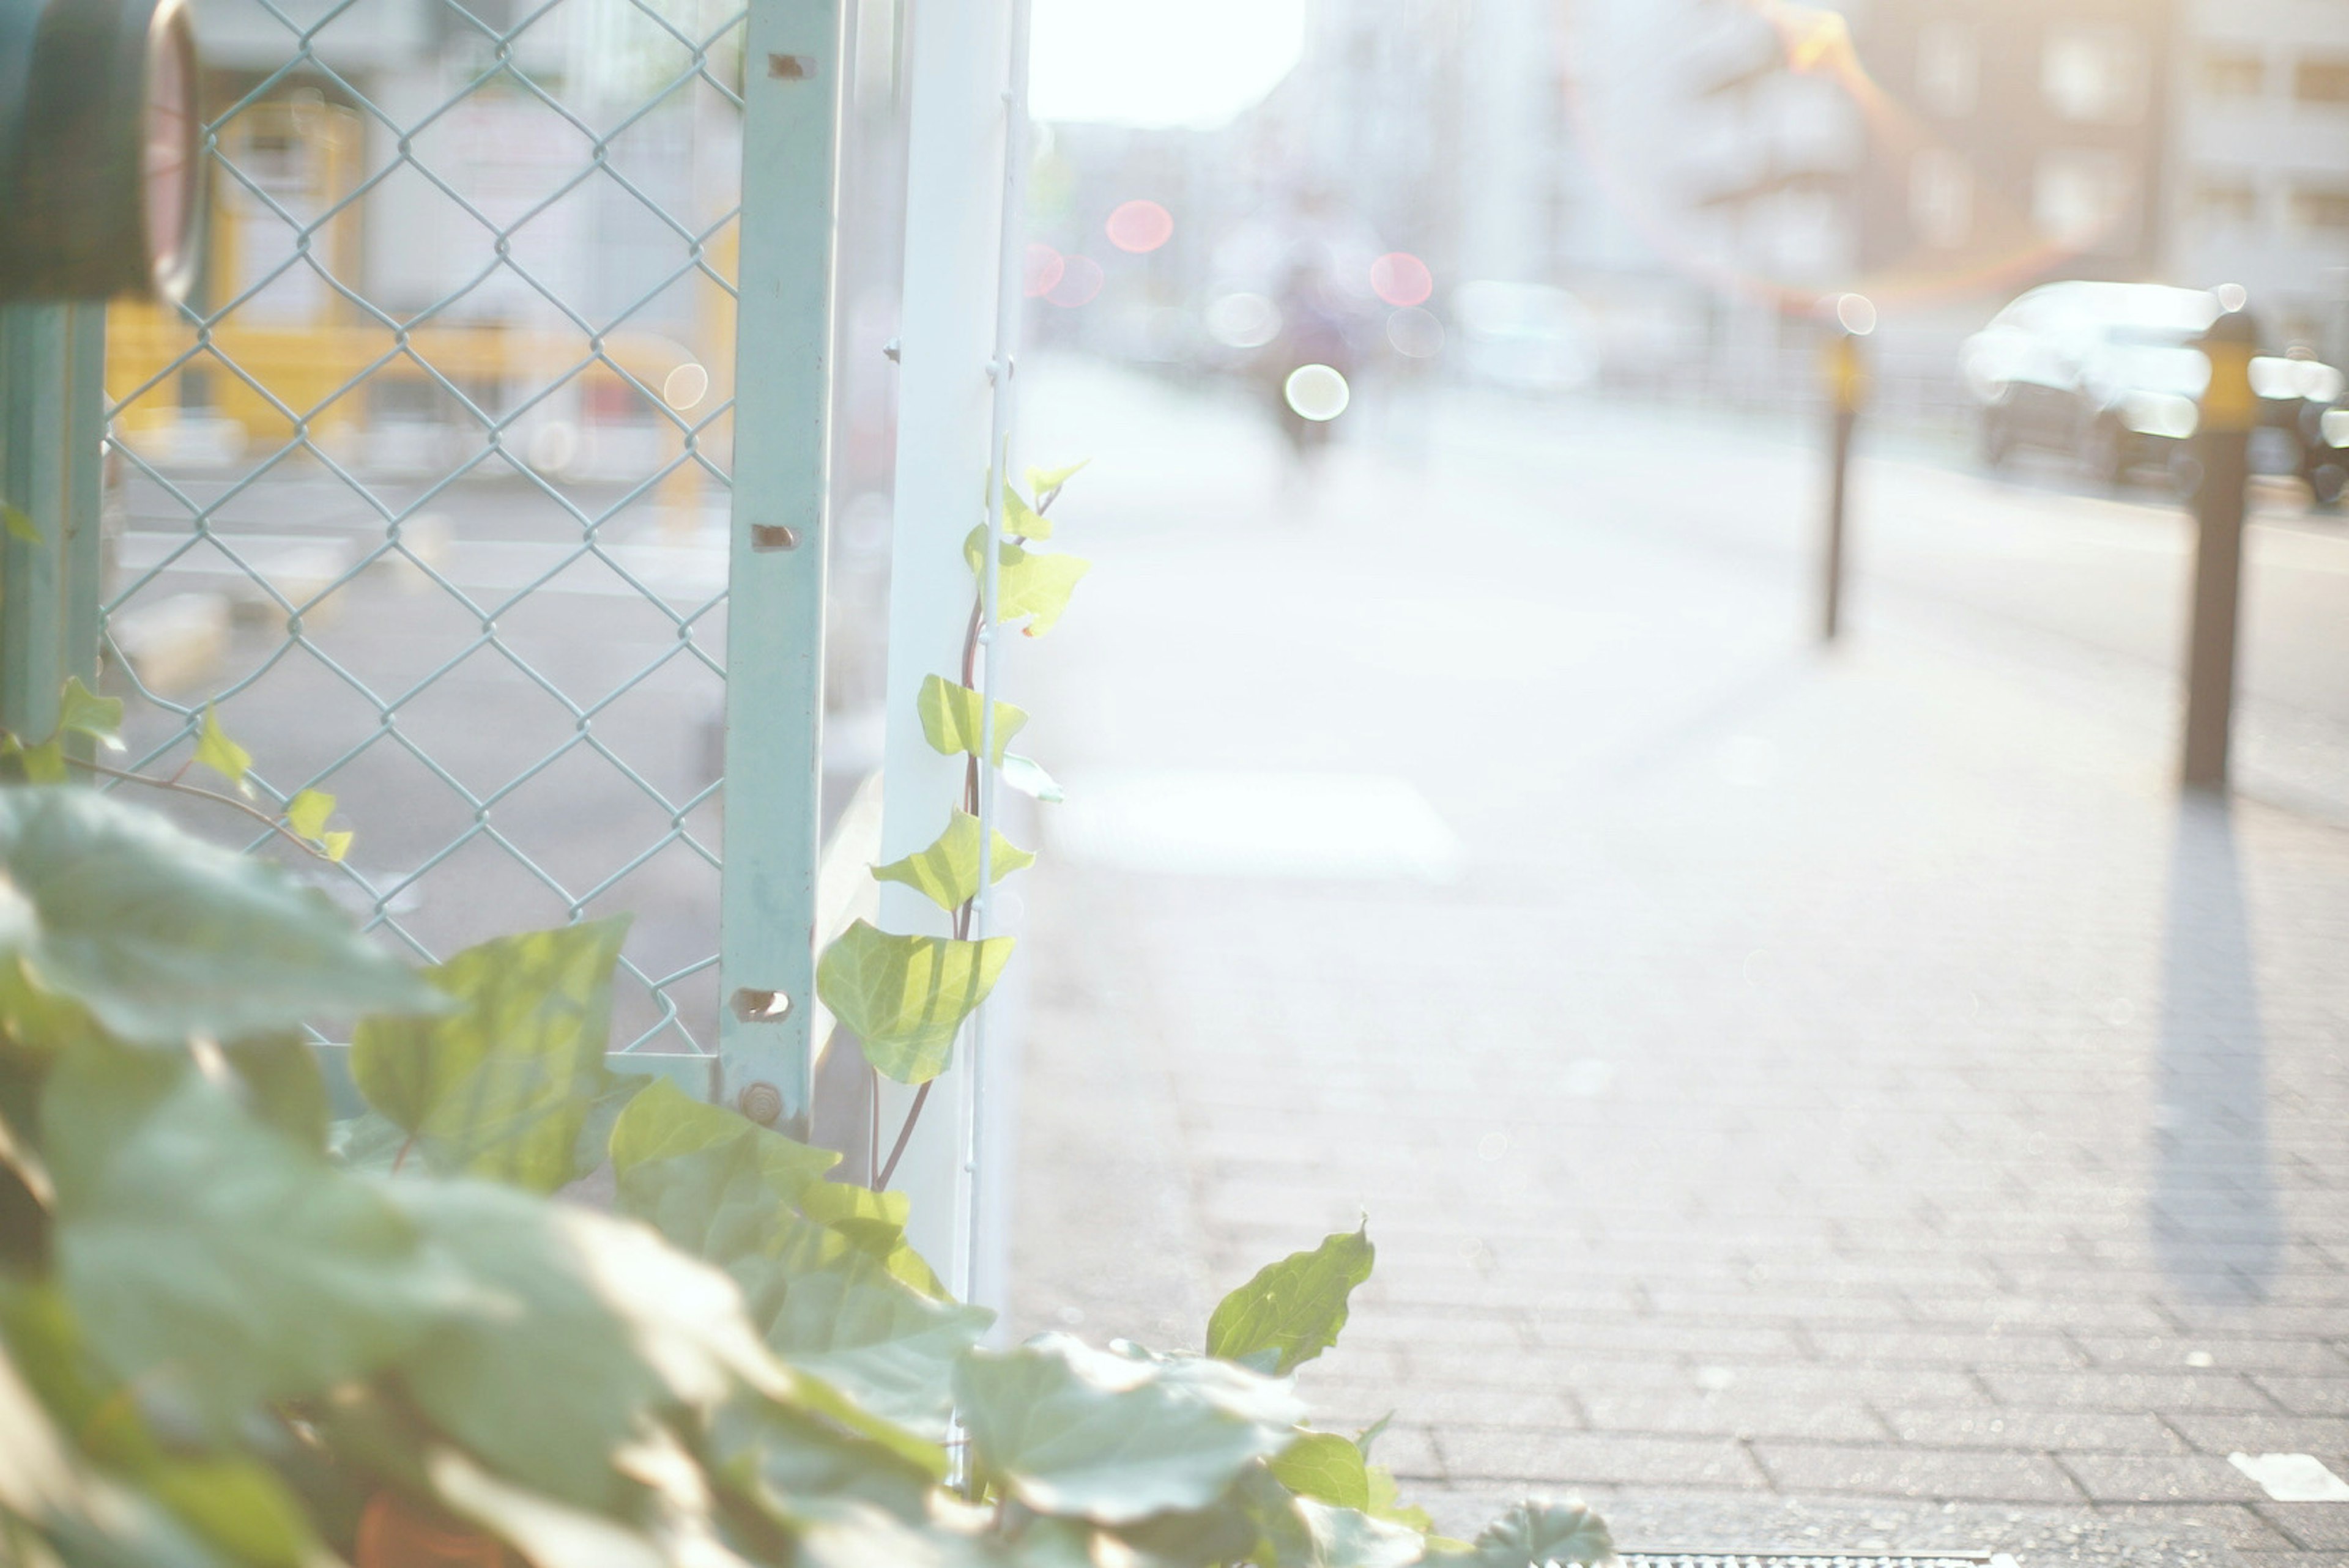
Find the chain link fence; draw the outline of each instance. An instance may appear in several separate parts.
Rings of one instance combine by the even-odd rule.
[[[740,204],[742,7],[725,0],[199,0],[212,220],[199,284],[186,307],[117,306],[109,316],[107,680],[130,700],[129,767],[165,774],[186,764],[206,710],[253,752],[262,805],[311,788],[333,793],[356,841],[342,865],[307,861],[263,835],[254,851],[285,857],[421,960],[521,928],[632,910],[613,1043],[668,1050],[714,1050],[735,249]]]

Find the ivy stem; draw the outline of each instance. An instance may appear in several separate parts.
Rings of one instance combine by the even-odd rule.
[[[874,1191],[885,1191],[905,1150],[931,1089],[934,1079],[925,1082],[919,1087],[890,1154],[874,1183]]]
[[[331,862],[333,858],[297,836],[278,820],[246,801],[226,794],[180,782],[177,774],[169,779],[160,779],[96,762],[68,756],[63,758],[67,766],[82,769],[110,779],[140,784],[153,789],[196,798],[230,807],[256,821],[313,858]]]
[[[924,1082],[917,1090],[888,1158],[871,1182],[873,1191],[885,1191],[910,1140],[930,1092],[930,1082]],[[964,687],[976,690],[979,632],[984,624],[985,603],[983,595],[975,598],[967,628],[961,665],[961,678]],[[980,758],[973,754],[967,764],[963,794],[965,810],[973,816],[978,813]],[[955,915],[954,930],[957,939],[967,939],[972,916],[972,901],[966,901]],[[877,1075],[874,1086],[874,1143],[877,1148],[879,1107]],[[1040,516],[1048,511],[1060,492],[1057,489],[1041,499],[1036,509]],[[991,824],[982,824],[982,832],[989,830]]]

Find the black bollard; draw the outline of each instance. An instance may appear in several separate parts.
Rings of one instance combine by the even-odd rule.
[[[1832,644],[1839,636],[1845,567],[1848,472],[1857,416],[1866,395],[1866,377],[1858,340],[1875,326],[1875,309],[1862,295],[1846,294],[1836,303],[1825,362],[1832,415],[1828,500],[1823,562],[1822,640]]]
[[[2255,322],[2246,310],[2220,315],[2200,342],[2211,369],[2193,443],[2199,475],[2193,499],[2198,531],[2187,676],[2187,704],[2181,779],[2188,789],[2222,791],[2227,782],[2237,654],[2243,535],[2250,473],[2250,442],[2259,412],[2249,374],[2257,337]]]

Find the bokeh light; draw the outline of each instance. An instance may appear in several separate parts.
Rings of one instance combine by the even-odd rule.
[[[1428,359],[1437,356],[1443,349],[1446,335],[1441,322],[1430,312],[1415,306],[1406,306],[1394,311],[1389,315],[1385,329],[1388,341],[1396,352],[1409,358]]]
[[[1414,254],[1398,252],[1381,255],[1371,264],[1370,274],[1372,290],[1382,302],[1400,308],[1422,305],[1433,294],[1433,278],[1429,267]]]
[[[1221,344],[1234,348],[1253,349],[1271,342],[1279,333],[1283,319],[1276,303],[1265,295],[1246,292],[1226,294],[1213,301],[1206,314],[1206,325],[1210,335]]]
[[[1854,335],[1866,335],[1873,332],[1878,323],[1878,310],[1867,296],[1855,293],[1845,293],[1837,297],[1835,305],[1835,315],[1843,330]]]
[[[1051,304],[1064,308],[1077,308],[1089,303],[1101,293],[1104,279],[1103,268],[1089,256],[1078,254],[1065,257],[1061,275],[1044,296]]]
[[[1104,229],[1109,241],[1120,250],[1132,253],[1145,253],[1163,246],[1172,236],[1174,222],[1171,213],[1162,204],[1147,200],[1131,200],[1121,204],[1109,214]]]
[[[1308,364],[1291,372],[1284,384],[1284,395],[1288,407],[1301,418],[1320,423],[1334,419],[1345,411],[1350,400],[1350,390],[1345,378],[1337,369],[1323,364]]]
[[[1040,242],[1030,242],[1026,253],[1024,292],[1029,298],[1048,296],[1061,282],[1066,269],[1066,259],[1052,246]]]
[[[709,371],[698,363],[688,361],[673,368],[663,380],[662,399],[672,409],[686,411],[697,407],[706,396],[710,383]]]

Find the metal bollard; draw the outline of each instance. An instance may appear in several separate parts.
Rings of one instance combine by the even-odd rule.
[[[2211,367],[2194,439],[2199,475],[2193,497],[2198,535],[2187,670],[2187,701],[2181,781],[2188,789],[2222,790],[2227,783],[2237,648],[2244,526],[2250,475],[2249,449],[2260,406],[2251,385],[2250,366],[2257,342],[2256,324],[2247,310],[2220,315],[2199,342]]]
[[[1823,562],[1822,640],[1832,644],[1839,636],[1845,569],[1848,471],[1857,415],[1866,397],[1867,379],[1858,340],[1875,329],[1876,309],[1863,295],[1846,294],[1835,301],[1831,336],[1824,358],[1832,413],[1828,506]]]

